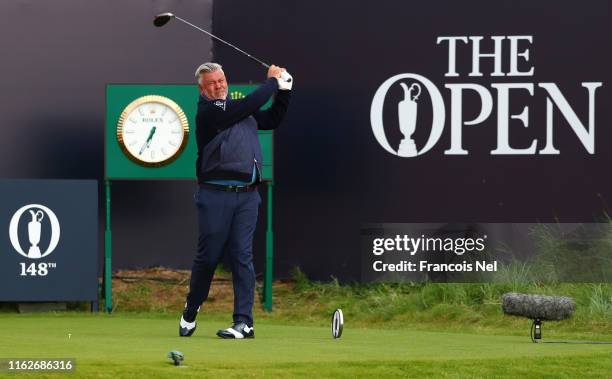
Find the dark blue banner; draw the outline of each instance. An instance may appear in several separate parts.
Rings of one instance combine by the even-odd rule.
[[[97,182],[93,180],[0,180],[0,265],[0,301],[96,301],[98,284],[97,273],[97,223],[98,217]]]

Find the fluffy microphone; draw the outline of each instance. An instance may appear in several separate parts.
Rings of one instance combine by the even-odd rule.
[[[575,309],[575,303],[573,299],[568,297],[552,296],[535,295],[515,293],[507,293],[502,296],[502,309],[505,314],[526,317],[531,319],[548,320],[563,320],[571,317]]]

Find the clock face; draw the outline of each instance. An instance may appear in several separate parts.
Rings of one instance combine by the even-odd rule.
[[[187,120],[181,108],[172,100],[163,96],[149,95],[136,99],[125,108],[120,117],[117,128],[117,135],[118,141],[123,151],[130,159],[143,166],[156,167],[168,164],[175,160],[184,149],[188,141],[189,128]]]

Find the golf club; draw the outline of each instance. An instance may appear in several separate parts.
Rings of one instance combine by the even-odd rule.
[[[156,27],[161,27],[168,23],[170,20],[174,18],[198,30],[219,41],[231,47],[267,68],[271,66],[266,63],[246,52],[226,41],[199,27],[169,12],[166,12],[156,15],[153,22]]]

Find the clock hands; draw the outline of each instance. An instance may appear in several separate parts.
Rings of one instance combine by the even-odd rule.
[[[150,131],[149,135],[147,139],[141,148],[139,152],[139,156],[140,154],[141,156],[145,149],[146,149],[149,147],[154,134],[155,134],[156,128],[157,127],[153,126]]]

